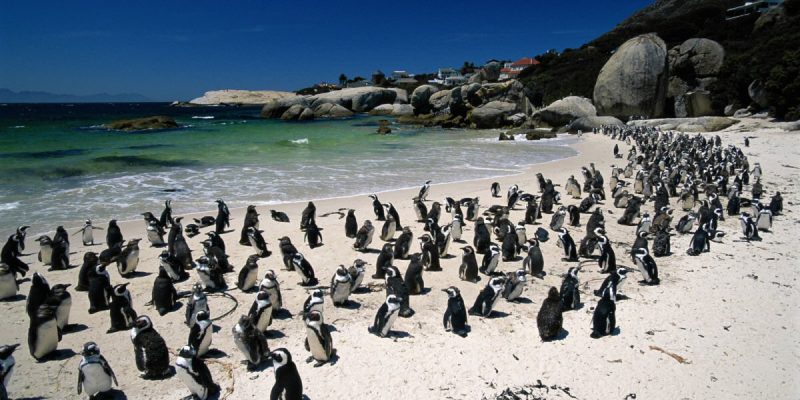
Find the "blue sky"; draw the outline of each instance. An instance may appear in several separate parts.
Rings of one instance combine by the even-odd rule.
[[[257,1],[145,1],[127,2],[105,1],[30,1],[4,1],[0,15],[0,86],[14,90],[34,90],[82,95],[96,93],[139,93],[156,100],[190,99],[207,90],[226,88],[295,90],[320,81],[336,81],[339,74],[368,76],[373,70],[421,72],[432,71],[441,66],[459,66],[466,60],[479,64],[490,58],[509,59],[532,56],[553,48],[577,47],[608,30],[650,2],[641,0],[508,1],[453,2]]]

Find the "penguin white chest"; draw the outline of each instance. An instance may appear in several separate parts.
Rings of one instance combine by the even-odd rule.
[[[93,231],[92,227],[88,227],[83,230],[82,239],[83,243],[86,244],[90,243],[94,243],[93,236]]]
[[[127,274],[134,272],[137,269],[139,260],[139,250],[132,250],[126,258],[126,269],[124,272]]]
[[[194,375],[192,375],[189,371],[190,366],[186,365],[191,363],[191,361],[186,361],[182,362],[183,358],[179,358],[176,364],[176,374],[193,395],[203,400],[207,399],[207,391],[205,387],[196,380]]]
[[[18,289],[16,283],[15,277],[13,273],[9,273],[0,275],[0,299],[3,299],[17,295]]]
[[[309,346],[310,351],[314,359],[318,361],[328,361],[328,356],[326,352],[324,344],[320,340],[315,330],[311,327],[307,327],[307,338]]]
[[[197,352],[198,356],[206,354],[208,351],[212,342],[213,328],[210,326],[205,330],[203,338],[200,343]]]
[[[103,369],[102,364],[98,363],[89,363],[82,366],[81,369],[84,375],[83,385],[83,389],[86,394],[90,396],[103,392],[109,391],[112,387],[112,378]]]
[[[381,331],[381,336],[387,336],[399,314],[399,310],[393,310],[395,311],[391,311]]]
[[[56,318],[58,326],[62,330],[68,325],[72,302],[71,297],[63,299],[57,308],[56,313]]]
[[[41,358],[55,350],[56,350],[59,339],[58,336],[58,327],[56,319],[54,318],[41,324],[37,328],[37,334],[35,348],[32,354],[37,358]]]

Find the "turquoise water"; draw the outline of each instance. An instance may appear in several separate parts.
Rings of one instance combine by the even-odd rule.
[[[496,131],[449,130],[392,125],[393,135],[384,136],[375,134],[379,117],[369,117],[296,123],[257,119],[258,109],[219,108],[171,108],[164,104],[118,104],[114,105],[0,105],[0,230],[9,231],[21,224],[32,225],[34,232],[52,230],[58,225],[75,226],[88,217],[103,225],[110,217],[122,220],[139,218],[143,211],[160,212],[165,199],[171,199],[176,214],[216,209],[214,200],[221,197],[232,207],[352,195],[416,186],[429,179],[439,183],[513,174],[523,166],[574,155],[574,151],[566,146],[573,139],[567,138],[535,142],[498,142]],[[137,133],[112,132],[102,128],[102,124],[116,119],[150,115],[171,115],[184,127],[180,129]]]

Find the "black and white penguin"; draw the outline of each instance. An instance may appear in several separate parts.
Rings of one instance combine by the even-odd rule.
[[[397,259],[403,259],[407,258],[410,252],[413,239],[413,234],[409,226],[405,226],[407,227],[403,227],[402,232],[395,242],[393,252],[393,257]]]
[[[208,257],[203,256],[196,260],[197,264],[196,272],[202,283],[204,290],[211,291],[223,290],[227,288],[227,284],[223,275],[223,271],[216,267],[211,265]]]
[[[756,218],[756,223],[758,231],[762,231],[769,232],[772,227],[773,215],[772,211],[768,208],[762,208],[759,212]]]
[[[162,228],[170,227],[173,222],[171,200],[165,200],[165,205],[163,210],[160,216],[159,223]]]
[[[422,258],[422,264],[428,271],[441,271],[442,269],[440,263],[439,251],[433,239],[428,234],[424,234],[419,239]]]
[[[183,266],[176,258],[171,255],[166,251],[163,251],[159,256],[159,264],[160,268],[164,270],[168,275],[173,282],[183,281],[189,277],[188,273],[184,270]]]
[[[740,219],[740,223],[745,240],[750,241],[760,241],[761,239],[758,233],[758,229],[756,224],[750,214],[746,213],[741,213]]]
[[[462,200],[462,205],[466,207],[465,219],[471,221],[475,220],[478,216],[479,210],[480,208],[479,199],[480,198],[476,197],[465,203]]]
[[[70,293],[66,290],[71,284],[54,284],[51,289],[50,294],[46,302],[48,304],[55,307],[56,316],[59,332],[65,332],[69,325],[69,319],[71,310],[72,300]]]
[[[365,220],[363,224],[357,233],[354,244],[353,243],[353,248],[359,251],[364,252],[368,250],[368,247],[371,242],[374,231],[371,221]]]
[[[447,307],[443,317],[443,324],[446,331],[454,333],[462,337],[466,337],[469,331],[467,311],[462,297],[458,288],[451,285],[448,289],[441,289],[448,294],[448,298]]]
[[[567,229],[563,227],[557,231],[559,236],[559,240],[558,245],[562,248],[564,252],[564,256],[561,261],[566,261],[573,262],[578,261],[577,250],[574,241],[570,235]]]
[[[685,234],[693,231],[695,221],[697,220],[697,215],[693,213],[688,213],[680,218],[678,222],[675,227],[675,228],[678,233]]]
[[[191,346],[187,345],[180,349],[176,358],[175,367],[176,375],[189,390],[191,394],[188,398],[199,400],[205,400],[210,398],[214,394],[219,393],[220,389],[219,385],[214,382],[209,369],[196,350]]]
[[[109,249],[119,244],[120,246],[123,241],[123,236],[120,229],[117,224],[117,220],[112,219],[109,222],[106,234],[106,243]]]
[[[430,180],[426,180],[424,184],[421,187],[418,194],[417,198],[422,201],[426,201],[428,195],[430,191],[430,185],[432,181]]]
[[[138,244],[141,239],[131,239],[121,251],[117,259],[117,267],[121,276],[128,277],[132,275],[137,269],[139,261],[139,248]]]
[[[264,290],[258,292],[248,312],[248,315],[257,329],[266,333],[268,327],[272,324],[273,310],[273,306],[268,291]]]
[[[501,249],[498,245],[494,243],[490,243],[487,250],[485,251],[479,271],[487,275],[492,275],[497,267],[501,258]]]
[[[172,236],[174,230],[174,236],[168,242],[168,250],[169,254],[176,262],[180,264],[182,273],[180,275],[188,277],[186,270],[191,270],[194,266],[192,256],[192,252],[182,233],[181,217],[179,217],[174,220],[173,228],[170,232],[170,236]]]
[[[232,330],[235,343],[237,347],[244,355],[248,365],[248,370],[252,370],[258,367],[264,361],[268,359],[270,353],[266,337],[262,331],[256,328],[253,319],[246,315],[242,315],[237,323]]]
[[[94,243],[93,230],[103,230],[103,228],[98,227],[94,227],[91,220],[87,219],[84,224],[82,228],[75,232],[76,236],[79,232],[82,238],[82,242],[84,246],[90,246],[96,244]]]
[[[305,231],[310,223],[315,220],[316,214],[316,207],[312,201],[309,201],[305,209],[302,211],[301,216],[300,227],[301,231]]]
[[[42,265],[50,265],[51,261],[53,247],[53,243],[50,237],[46,235],[43,235],[35,240],[40,243],[40,249],[38,253],[38,260],[44,264]]]
[[[346,237],[351,238],[355,238],[358,230],[358,225],[357,220],[355,216],[355,209],[349,209],[346,216],[345,221],[345,231]]]
[[[218,234],[223,234],[225,229],[226,228],[230,227],[230,212],[228,207],[224,201],[220,199],[216,200],[218,208],[218,212],[217,216],[215,220],[215,232]]]
[[[490,193],[491,191],[491,196],[497,198],[497,197],[501,197],[500,194],[500,189],[501,191],[500,185],[498,182],[494,182],[491,184]]]
[[[523,269],[533,276],[542,279],[546,273],[543,270],[544,264],[543,255],[539,246],[539,239],[533,238],[527,242],[528,246],[527,254],[523,261]]]
[[[616,319],[615,315],[616,307],[615,301],[611,299],[609,295],[604,295],[598,302],[595,308],[592,319],[592,332],[590,336],[595,339],[612,334],[616,327]]]
[[[52,242],[52,249],[49,263],[50,267],[47,271],[60,270],[65,270],[70,268],[69,259],[69,243],[62,241]]]
[[[372,194],[372,195],[367,196],[374,200],[373,201],[373,210],[377,221],[381,221],[385,220],[385,213],[383,205],[379,200],[376,194]]]
[[[354,293],[360,286],[363,281],[366,271],[366,262],[360,259],[356,259],[353,263],[348,269],[348,273],[350,274],[352,281],[351,289],[351,293]]]
[[[769,209],[771,211],[773,216],[777,216],[783,213],[783,199],[780,192],[776,192],[770,200]]]
[[[277,222],[287,223],[291,222],[287,214],[283,212],[275,210],[270,210],[271,216],[272,219]]]
[[[254,288],[258,280],[258,261],[259,257],[256,255],[250,255],[245,264],[239,272],[237,282],[237,288],[244,292],[248,292]]]
[[[687,254],[691,256],[697,256],[702,253],[710,251],[710,232],[708,232],[708,224],[704,224],[701,226],[699,226],[693,235],[688,248]],[[637,250],[635,247],[632,251],[633,252]]]
[[[184,229],[184,232],[186,232],[187,236],[191,238],[200,234],[200,227],[196,224],[187,224]]]
[[[264,278],[258,286],[259,292],[266,291],[269,295],[270,302],[272,303],[272,316],[276,315],[283,307],[283,297],[281,297],[281,286],[275,273],[273,270],[269,270],[264,274]]]
[[[455,214],[452,219],[450,226],[450,234],[453,241],[460,242],[462,241],[462,237],[464,225],[463,215],[459,214]]]
[[[110,276],[104,265],[101,264],[96,266],[94,273],[89,277],[89,285],[88,296],[90,307],[88,312],[91,314],[109,309],[109,302],[113,295],[113,290],[110,281]]]
[[[130,329],[137,317],[137,314],[133,308],[131,295],[127,288],[128,283],[114,285],[109,306],[110,327],[106,333],[113,333],[119,331]]]
[[[645,212],[641,217],[639,222],[637,226],[636,232],[637,236],[640,232],[650,232],[650,229],[652,224],[652,220],[649,214],[650,213]]]
[[[557,288],[551,287],[548,292],[547,298],[543,301],[537,317],[537,324],[539,335],[542,341],[550,341],[556,338],[562,329],[563,321],[561,300]]]
[[[385,242],[393,240],[396,230],[396,226],[394,218],[390,213],[383,225],[380,236],[380,239]]]
[[[296,247],[292,243],[289,237],[284,236],[284,237],[279,238],[279,249],[280,249],[284,265],[288,271],[294,271],[294,266],[291,260],[298,251]]]
[[[619,268],[616,270],[611,272],[603,282],[598,290],[595,290],[594,294],[599,297],[608,296],[611,300],[616,301],[618,296],[620,295],[619,290],[627,277],[627,269],[623,268]]]
[[[32,278],[30,287],[26,303],[26,311],[29,317],[33,319],[38,311],[40,305],[44,304],[50,294],[51,288],[46,278],[38,272],[35,272]]]
[[[95,269],[99,262],[97,254],[93,252],[85,252],[83,259],[83,264],[82,264],[78,274],[78,282],[75,288],[76,291],[88,291],[89,287],[89,280],[90,276],[94,274]]]
[[[164,240],[164,234],[165,232],[161,226],[160,227],[157,221],[151,220],[146,228],[147,238],[151,245],[151,247],[162,247],[166,245],[166,243]]]
[[[653,242],[653,256],[658,257],[663,257],[667,256],[671,254],[671,238],[668,229],[670,228],[661,226],[659,227]]]
[[[567,217],[567,222],[570,226],[579,227],[580,225],[580,215],[581,213],[579,208],[573,205],[569,205],[566,210],[568,218]]]
[[[109,363],[100,353],[99,346],[93,342],[88,342],[84,344],[81,354],[82,357],[79,365],[77,391],[78,394],[86,393],[90,399],[97,398],[94,396],[102,395],[110,391],[113,386],[119,386],[117,379]]]
[[[39,362],[48,355],[57,349],[58,343],[61,339],[61,333],[58,328],[55,307],[49,305],[45,303],[38,306],[38,308],[35,313],[31,318],[28,333],[28,345],[31,356]]]
[[[502,243],[501,252],[503,261],[512,261],[516,259],[522,249],[519,245],[515,230],[507,233],[503,239]]]
[[[579,286],[580,284],[578,276],[581,267],[570,267],[561,284],[560,297],[562,311],[575,310],[580,307],[580,295]]]
[[[507,301],[515,301],[519,299],[526,285],[526,272],[523,268],[516,271],[507,273],[507,277],[502,295]]]
[[[634,242],[631,247],[631,252],[632,252],[639,248],[649,248],[648,241],[649,232],[641,231],[637,233],[636,238]]]
[[[639,283],[650,285],[658,285],[660,282],[657,266],[653,258],[645,248],[641,248],[633,252],[633,260],[642,274],[644,280]]]
[[[352,293],[353,285],[353,280],[347,268],[343,265],[339,265],[332,278],[331,277],[330,292],[331,299],[335,307],[345,306],[348,302],[349,295]]]
[[[473,244],[476,253],[481,254],[485,253],[488,249],[491,242],[491,239],[489,231],[484,222],[483,218],[479,217],[475,222],[474,227],[474,233]]]
[[[324,292],[320,289],[314,289],[309,295],[304,302],[303,307],[303,316],[312,311],[317,311],[323,314],[324,308]]]
[[[322,229],[318,227],[314,219],[312,219],[306,226],[304,237],[304,240],[309,246],[312,249],[319,247],[323,245],[323,240],[321,232]]]
[[[107,248],[107,249],[101,251],[99,255],[99,262],[105,265],[108,265],[112,263],[117,263],[122,252],[124,241]],[[54,249],[55,252],[55,246]]]
[[[329,326],[323,322],[322,314],[316,311],[313,311],[305,315],[304,320],[306,328],[305,349],[311,353],[306,362],[316,361],[315,367],[319,367],[330,361],[335,352]]]
[[[15,275],[11,269],[7,264],[0,262],[0,300],[8,299],[17,296],[19,288]]]
[[[462,247],[463,253],[462,258],[462,262],[459,269],[459,276],[461,280],[463,280],[475,283],[481,279],[478,273],[479,269],[474,249],[470,246]]]
[[[267,257],[271,255],[271,251],[268,250],[266,241],[261,234],[261,232],[254,227],[249,227],[247,233],[250,245],[257,256],[263,258]]]
[[[199,283],[195,283],[192,288],[192,290],[185,312],[185,324],[191,328],[196,322],[197,318],[197,314],[203,311],[211,315],[208,303],[208,299],[206,295],[203,291],[202,285]]]
[[[598,259],[598,266],[601,273],[608,273],[617,268],[616,257],[613,247],[605,232],[602,228],[598,228],[594,231],[598,241],[598,245],[600,248],[600,256]]]
[[[378,257],[375,266],[375,273],[371,277],[374,279],[385,279],[385,269],[393,264],[394,258],[398,255],[398,251],[395,245],[394,249],[391,243],[384,244]]]
[[[524,220],[526,224],[536,224],[537,219],[541,218],[541,210],[536,202],[536,198],[532,198],[532,199],[528,201],[526,208],[525,216]]]
[[[239,243],[242,245],[249,246],[250,244],[248,233],[248,228],[253,227],[256,229],[259,229],[259,214],[256,209],[255,205],[248,205],[244,219],[243,226],[240,232],[240,238]]]
[[[195,349],[198,357],[202,357],[209,351],[213,338],[213,325],[208,312],[200,310],[195,317],[195,323],[191,326],[187,343]]]
[[[159,267],[159,275],[155,278],[151,294],[151,302],[156,309],[160,316],[162,316],[174,309],[178,299],[178,295],[176,290],[168,273],[163,267]]]
[[[170,375],[171,371],[169,363],[169,353],[166,343],[160,334],[155,330],[149,317],[142,315],[137,318],[131,330],[131,338],[134,348],[136,366],[139,371],[143,373],[141,377],[144,379],[163,379]]]
[[[423,264],[420,253],[416,253],[411,256],[409,265],[405,273],[405,277],[404,282],[409,295],[419,295],[423,293],[425,289],[425,286],[423,278]]]
[[[386,210],[387,215],[391,215],[393,218],[395,222],[395,229],[401,231],[402,227],[399,214],[396,209],[393,205],[392,203],[388,203],[384,205],[386,207],[387,211]]]
[[[299,275],[301,279],[300,286],[314,286],[319,282],[315,276],[314,269],[308,261],[300,252],[294,254],[292,258],[292,263],[295,269]]]
[[[564,187],[567,194],[574,199],[581,199],[581,187],[577,180],[576,180],[572,174],[568,179]]]
[[[270,392],[270,400],[302,400],[303,396],[303,384],[296,366],[292,360],[291,354],[284,348],[280,348],[269,354],[275,371],[275,383]]]
[[[373,325],[369,327],[368,331],[381,337],[387,337],[395,321],[399,315],[399,311],[401,307],[401,303],[402,299],[393,294],[387,295],[387,297],[383,305],[378,310],[374,319]]]
[[[477,297],[472,307],[468,311],[470,315],[474,315],[486,317],[490,316],[497,302],[501,296],[505,283],[505,277],[494,277],[487,284]]]

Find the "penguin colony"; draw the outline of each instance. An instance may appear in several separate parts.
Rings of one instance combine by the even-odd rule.
[[[323,261],[324,244],[313,201],[300,214],[300,232],[308,257],[287,236],[278,239],[284,282],[295,272],[297,284],[310,292],[303,306],[283,303],[278,272],[270,268],[260,275],[258,262],[272,256],[255,206],[248,206],[237,244],[253,249],[247,260],[229,260],[223,235],[232,233],[230,211],[224,201],[216,200],[218,215],[199,218],[184,226],[181,217],[174,217],[171,202],[166,200],[160,219],[145,211],[143,234],[152,247],[165,247],[156,265],[141,266],[155,273],[151,299],[133,298],[126,286],[138,275],[140,239],[125,239],[114,219],[105,228],[95,227],[89,219],[77,233],[85,246],[99,245],[93,231],[105,230],[104,250],[86,252],[75,274],[75,292],[86,292],[92,313],[108,313],[108,332],[129,331],[134,361],[142,379],[179,379],[192,399],[205,399],[221,392],[205,361],[212,350],[216,309],[208,298],[234,289],[250,295],[252,302],[232,325],[216,334],[231,334],[240,353],[226,356],[243,360],[250,371],[270,365],[276,370],[270,399],[302,399],[303,383],[291,353],[285,348],[271,350],[268,341],[276,328],[275,319],[289,311],[298,314],[307,331],[302,343],[314,367],[335,363],[334,331],[325,320],[324,304],[347,308],[354,294],[371,290],[363,287],[370,251],[378,253],[371,278],[385,284],[384,298],[367,330],[380,337],[394,336],[399,318],[413,318],[412,297],[430,295],[423,276],[430,273],[450,274],[452,285],[442,289],[442,330],[464,337],[470,333],[469,317],[491,318],[500,299],[514,303],[521,298],[530,277],[543,279],[548,258],[558,258],[573,265],[563,272],[563,284],[532,294],[542,301],[535,323],[542,342],[561,338],[564,312],[582,308],[579,272],[593,263],[606,277],[590,298],[594,311],[587,332],[593,339],[617,333],[616,303],[625,298],[620,289],[629,276],[639,275],[639,285],[661,285],[657,259],[679,251],[695,257],[711,251],[711,243],[735,235],[718,229],[720,219],[739,218],[743,241],[758,241],[784,209],[780,192],[770,194],[761,182],[763,171],[758,162],[752,166],[737,146],[722,146],[721,140],[647,128],[603,127],[594,131],[629,145],[625,167],[612,166],[608,182],[593,164],[582,168],[583,185],[572,175],[565,184],[565,197],[576,204],[564,204],[555,184],[538,173],[529,192],[515,184],[508,189],[504,203],[480,209],[479,197],[430,201],[431,181],[426,181],[412,200],[415,224],[403,225],[395,207],[370,194],[372,210],[341,209],[342,225],[357,257],[351,265],[338,265],[328,286],[321,286],[312,263]],[[46,361],[57,349],[63,334],[76,334],[70,321],[71,283],[50,284],[41,270],[32,273],[25,308],[29,318],[27,350],[36,361]],[[113,390],[119,380],[97,344],[87,336],[78,367],[77,392],[93,397]],[[28,226],[20,226],[7,238],[0,260],[0,299],[14,301],[31,267],[23,260]],[[70,269],[69,234],[60,226],[53,237],[40,235],[37,261],[53,270]],[[177,311],[180,297],[185,297],[186,343],[171,350],[157,330],[158,317]],[[7,399],[15,362],[13,353],[25,345],[0,343],[0,399]],[[211,226],[201,252],[190,249],[183,234],[192,237]],[[458,270],[444,270],[438,261],[454,252],[453,245],[461,251]],[[613,223],[632,227],[628,238],[609,238],[604,227]],[[466,304],[457,285],[482,285],[478,297]],[[553,235],[564,254],[543,254],[539,245]],[[179,295],[174,283],[195,281],[189,294]],[[290,224],[288,214],[270,209],[272,221]],[[619,208],[620,218],[606,220],[604,208]],[[490,198],[503,198],[497,181],[490,187]],[[157,314],[155,318],[136,312],[151,304]],[[587,220],[584,237],[577,236],[582,215]],[[550,232],[541,227],[545,214],[551,214]],[[501,272],[499,260],[518,266]],[[461,239],[471,224],[472,242]],[[405,260],[409,262],[404,274],[396,264]],[[630,241],[630,251],[613,245]],[[376,236],[371,216],[381,230]],[[615,144],[615,158],[624,158]],[[234,275],[235,263],[244,264]],[[675,212],[683,214],[672,224]]]

